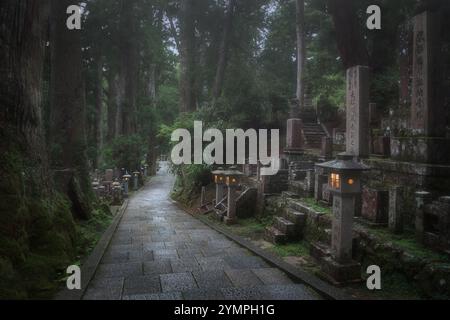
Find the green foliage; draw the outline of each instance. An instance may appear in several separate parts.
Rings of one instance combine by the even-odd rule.
[[[172,196],[175,200],[179,201],[184,204],[191,205],[194,200],[200,192],[202,186],[208,185],[212,182],[211,169],[208,165],[182,165],[180,166],[173,166],[173,171],[177,174],[177,178],[176,182]]]
[[[303,198],[301,201],[309,207],[318,213],[331,214],[332,210],[330,207],[324,206],[319,203],[313,198]]]
[[[146,149],[146,144],[143,140],[139,135],[133,135],[129,136],[122,136],[116,139],[108,146],[103,150],[103,162],[104,160],[103,168],[124,168],[130,171],[136,170],[140,168],[141,161],[144,157]]]
[[[101,204],[98,204],[96,209],[92,212],[92,218],[88,221],[84,221],[77,224],[77,233],[78,235],[76,245],[77,256],[80,258],[89,255],[95,247],[97,243],[104,231],[108,228],[111,223],[113,219],[109,207]]]

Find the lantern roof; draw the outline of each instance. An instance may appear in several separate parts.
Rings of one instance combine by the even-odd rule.
[[[338,155],[336,160],[333,160],[325,163],[317,164],[318,167],[326,169],[331,169],[331,170],[343,172],[348,171],[369,171],[370,169],[371,168],[361,163],[354,160],[354,156],[343,153]]]
[[[225,171],[223,167],[219,167],[217,170],[213,171],[212,172],[213,175],[221,175],[225,173]]]
[[[231,167],[230,169],[222,173],[226,176],[242,176],[244,175],[241,171],[237,170],[237,167]]]

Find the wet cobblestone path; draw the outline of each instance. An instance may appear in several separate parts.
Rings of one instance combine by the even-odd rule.
[[[303,285],[294,283],[281,271],[270,266],[260,258],[189,215],[175,205],[169,196],[174,180],[163,165],[158,175],[142,190],[131,198],[127,209],[84,296],[86,300],[259,300],[308,300],[320,298],[314,291]]]

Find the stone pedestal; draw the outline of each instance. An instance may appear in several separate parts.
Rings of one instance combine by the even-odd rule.
[[[330,160],[333,156],[333,138],[329,137],[323,137],[322,140],[321,155],[320,160],[322,161],[326,161]]]
[[[369,85],[369,68],[365,66],[355,66],[347,70],[347,98],[346,102],[347,106],[347,133],[346,150],[348,154],[361,158],[367,158],[369,155]]]
[[[124,197],[126,197],[127,198],[129,194],[129,181],[127,180],[123,182],[124,190]]]
[[[341,263],[335,260],[331,257],[326,257],[321,260],[321,267],[328,281],[329,281],[335,285],[345,285],[345,284],[361,282],[362,281],[361,274],[361,264],[357,262],[351,261],[347,263]]]
[[[139,174],[141,173],[137,172],[134,172],[133,175],[133,190],[136,191],[139,189]]]
[[[332,235],[332,257],[338,262],[343,264],[351,262],[352,258],[353,226],[353,221],[355,209],[355,204],[354,197],[350,195],[342,195],[335,192],[333,202],[333,212]]]
[[[403,197],[404,189],[398,186],[396,186],[389,189],[389,230],[396,234],[401,234],[403,231],[403,213],[404,201]]]
[[[225,193],[225,185],[223,184],[216,184],[216,205],[220,203],[224,199]]]
[[[236,188],[233,186],[229,186],[228,189],[228,209],[227,214],[224,218],[224,222],[229,225],[234,224],[237,222],[236,209]]]
[[[206,201],[206,187],[202,187],[201,192],[201,204],[200,204],[202,208],[205,205]]]
[[[416,198],[416,209],[415,228],[416,236],[417,240],[421,243],[423,243],[424,239],[425,226],[424,225],[424,212],[425,206],[431,203],[432,201],[432,194],[429,192],[423,191],[419,191],[421,192],[416,192],[415,196]]]
[[[314,196],[316,201],[320,201],[323,200],[323,186],[327,184],[328,184],[328,175],[324,175],[323,172],[317,171],[315,175],[315,181]]]
[[[287,122],[287,140],[286,151],[291,152],[300,152],[302,151],[304,146],[303,127],[303,123],[301,119],[289,119]]]

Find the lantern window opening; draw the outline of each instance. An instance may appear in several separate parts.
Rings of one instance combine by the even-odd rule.
[[[341,184],[341,179],[339,174],[333,173],[331,175],[331,187],[335,189],[339,189]]]

